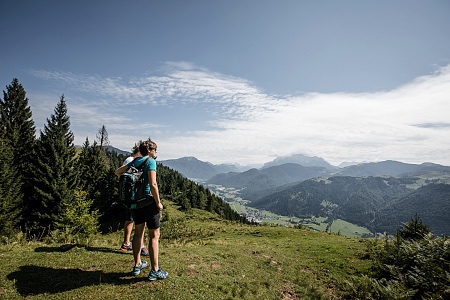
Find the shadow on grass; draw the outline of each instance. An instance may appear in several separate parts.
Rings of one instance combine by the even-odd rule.
[[[23,296],[37,295],[46,293],[53,294],[59,293],[87,286],[93,286],[103,284],[108,284],[121,285],[130,284],[147,280],[146,276],[135,277],[128,273],[105,273],[99,270],[65,269],[57,269],[45,267],[28,265],[30,266],[21,266],[19,271],[13,272],[6,276],[10,280],[14,281],[18,293]]]
[[[35,249],[35,252],[65,252],[70,250],[76,247],[79,248],[84,248],[88,251],[102,252],[117,253],[122,254],[131,253],[133,252],[126,252],[109,248],[103,247],[90,247],[85,245],[79,244],[64,244],[64,245],[57,247],[39,247]]]

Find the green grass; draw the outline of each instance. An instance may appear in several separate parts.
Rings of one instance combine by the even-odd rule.
[[[130,276],[133,260],[131,252],[123,253],[118,250],[122,237],[122,232],[96,236],[89,246],[77,245],[64,252],[62,244],[45,244],[37,242],[7,244],[0,247],[0,299],[127,299],[131,297],[138,299],[340,299],[348,288],[347,281],[367,271],[370,262],[361,259],[365,248],[363,240],[307,230],[274,226],[251,226],[224,221],[207,212],[196,210],[188,214],[178,211],[176,207],[166,202],[161,231],[160,262],[164,270],[169,272],[169,278],[163,281],[147,282],[148,269],[136,277]]]

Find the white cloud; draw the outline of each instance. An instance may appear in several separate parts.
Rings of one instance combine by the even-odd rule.
[[[103,124],[107,124],[111,143],[118,148],[129,149],[136,141],[148,137],[141,132],[150,132],[160,147],[159,158],[176,158],[184,156],[192,156],[215,163],[237,163],[246,164],[263,163],[276,157],[299,153],[320,156],[336,165],[343,161],[373,161],[391,159],[407,162],[419,163],[429,161],[450,165],[450,143],[448,139],[450,131],[450,100],[450,66],[440,69],[434,74],[421,77],[394,90],[360,94],[342,93],[327,94],[315,93],[293,96],[268,95],[246,80],[209,71],[187,62],[171,62],[166,65],[165,73],[125,81],[121,78],[106,78],[45,71],[34,71],[34,75],[47,80],[59,81],[80,92],[85,99],[70,104],[71,124],[76,127],[97,125],[92,134]],[[171,111],[180,107],[193,107],[209,117],[209,125],[216,126],[216,130],[187,132],[182,123],[196,122],[191,112],[186,114],[181,119],[171,119]],[[130,116],[144,104],[154,107],[151,111],[166,114],[166,124],[149,121],[142,122],[130,120]]]

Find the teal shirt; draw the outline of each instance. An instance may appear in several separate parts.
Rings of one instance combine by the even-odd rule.
[[[146,188],[145,192],[147,193],[145,194],[150,194],[150,186],[149,182],[148,171],[155,171],[156,173],[156,168],[157,166],[156,161],[154,158],[150,157],[148,160],[146,165],[143,170],[144,174],[144,183]],[[127,164],[128,167],[132,166],[139,167],[145,161],[148,156],[144,156],[146,157],[139,157],[135,159],[131,162]]]

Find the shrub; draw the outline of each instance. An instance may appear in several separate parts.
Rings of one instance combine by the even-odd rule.
[[[431,234],[426,226],[422,224],[417,217],[412,222],[404,225],[395,239],[391,239],[387,236],[381,241],[368,244],[368,253],[373,262],[372,277],[350,283],[351,291],[349,296],[354,299],[449,299],[450,295],[450,239],[446,237],[436,237]]]
[[[63,203],[61,217],[59,221],[55,222],[55,231],[51,233],[52,238],[56,240],[56,241],[68,243],[86,241],[98,232],[99,225],[98,222],[98,210],[91,211],[92,202],[94,201],[87,199],[87,192],[78,189],[74,193],[74,200],[70,203]]]
[[[403,227],[398,230],[398,234],[402,239],[411,240],[418,240],[422,239],[428,234],[431,232],[429,228],[424,224],[417,214],[416,214],[415,218],[413,218],[410,222],[406,223]]]

